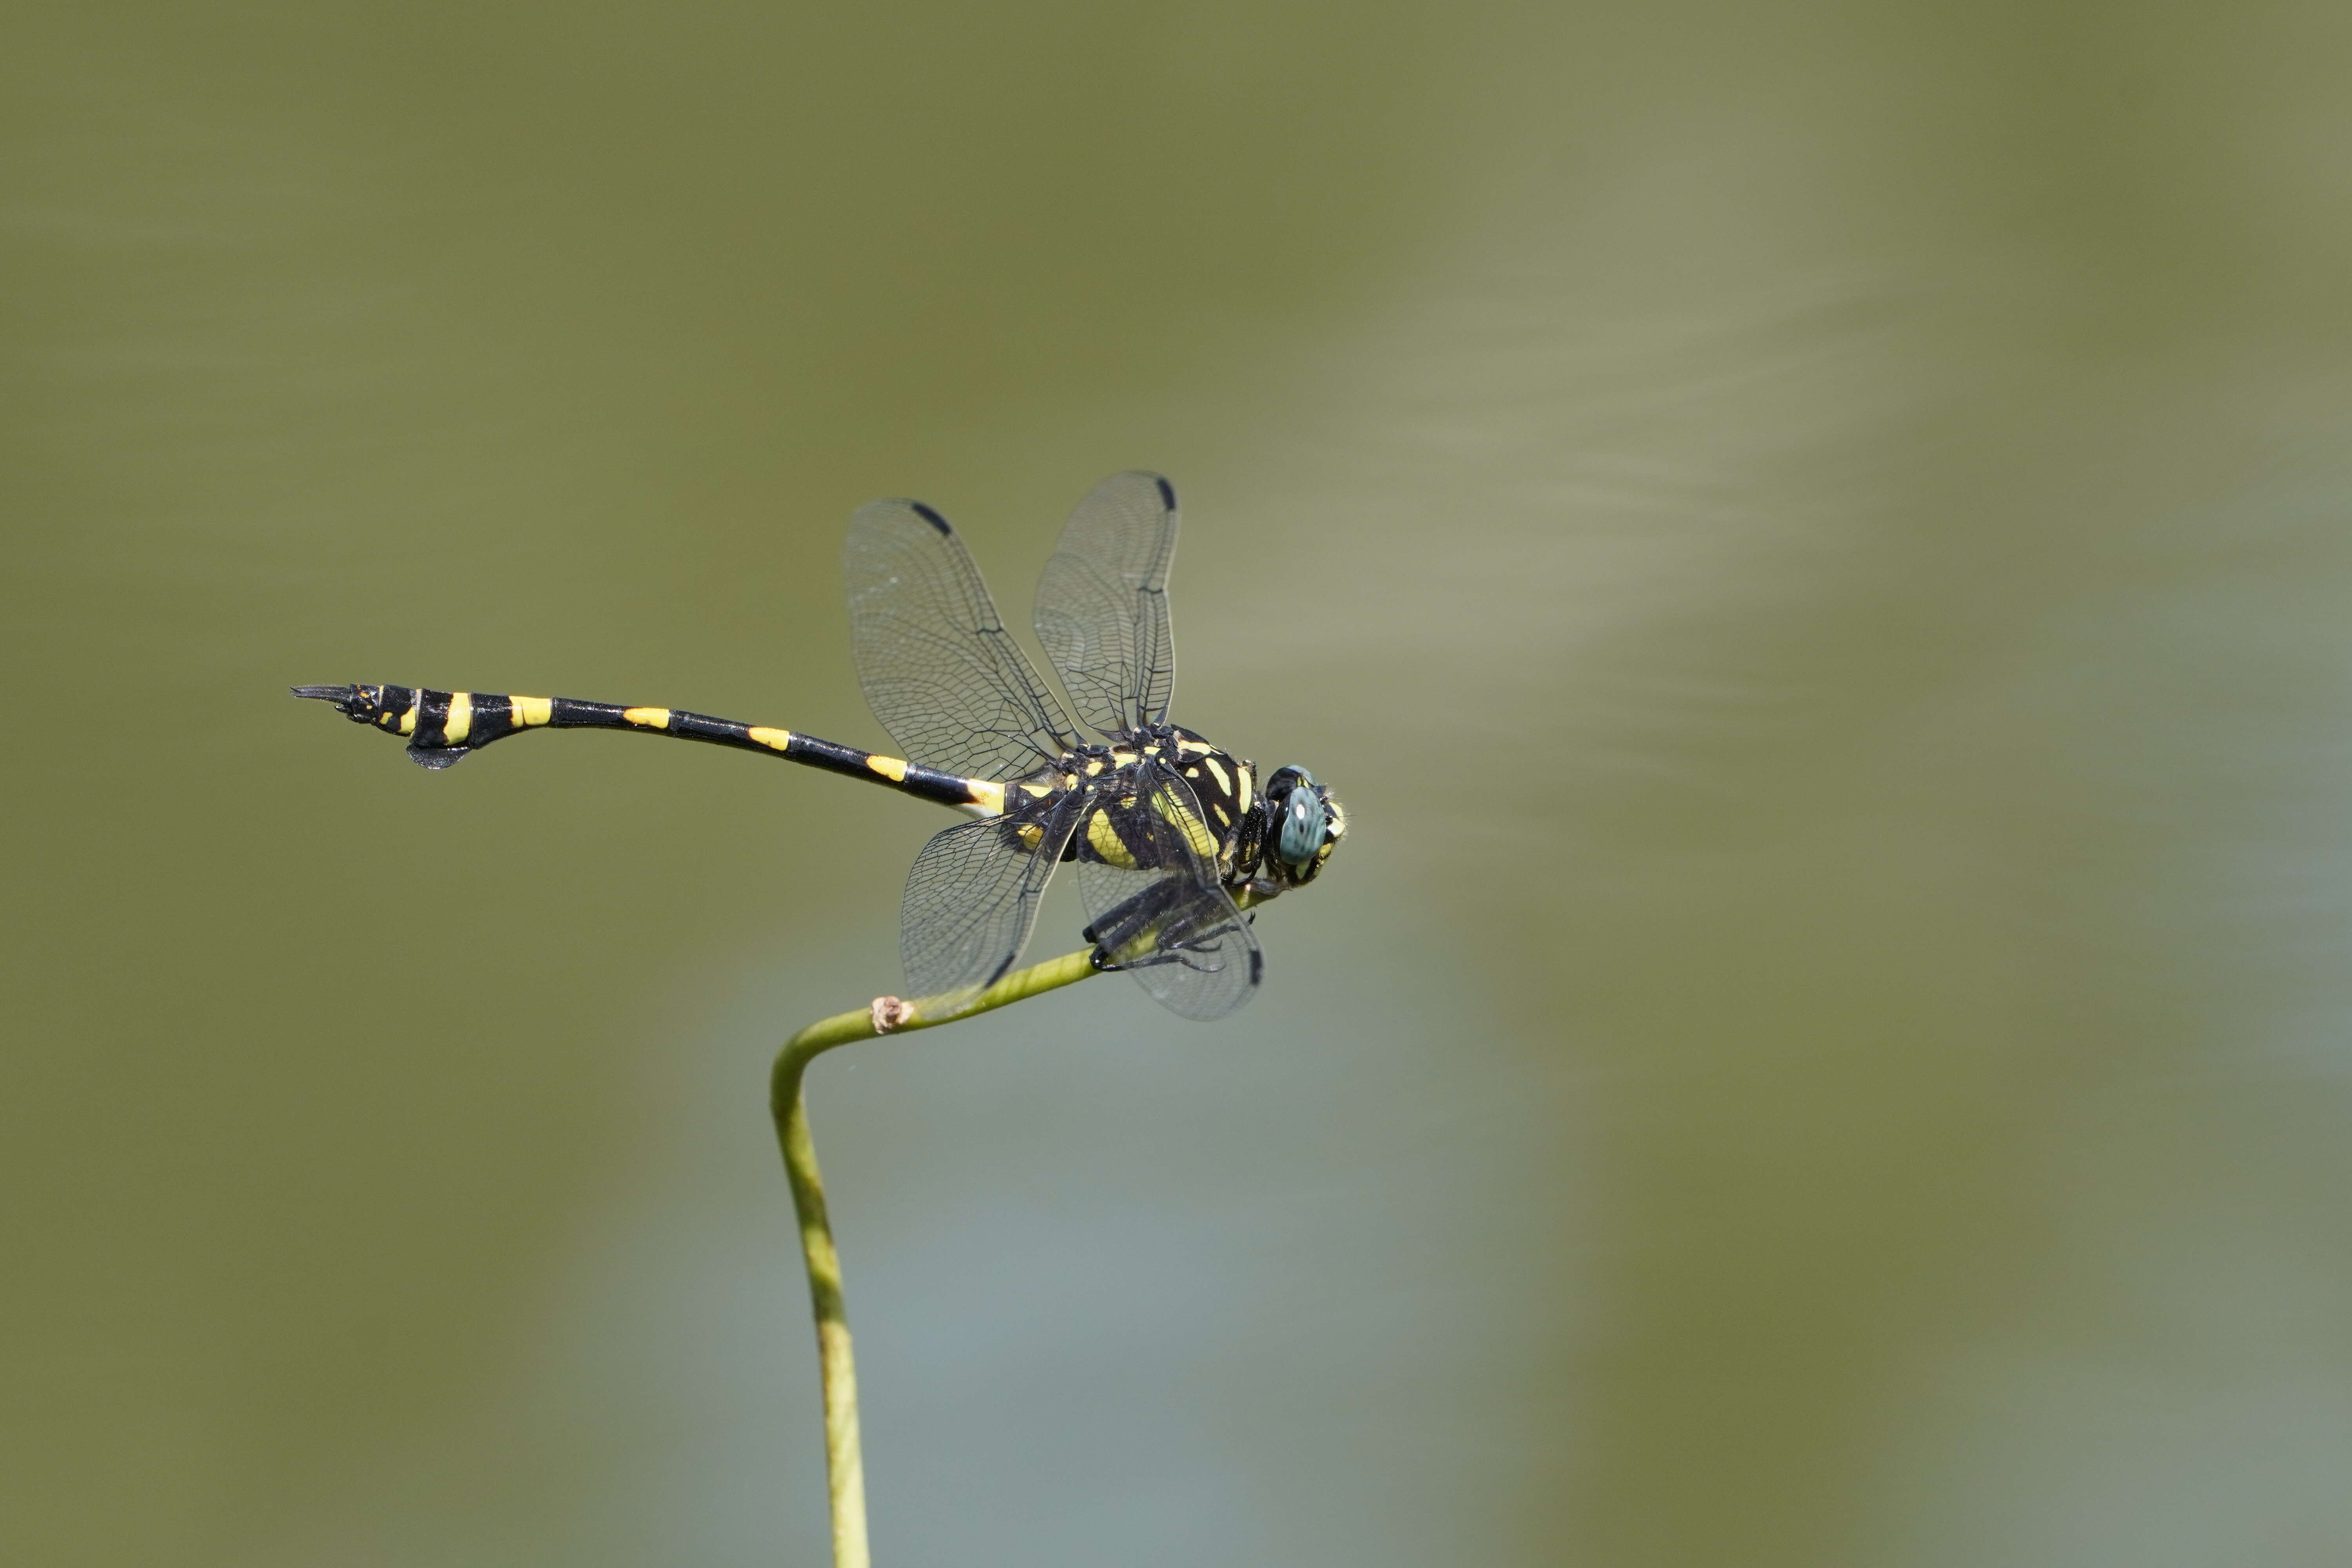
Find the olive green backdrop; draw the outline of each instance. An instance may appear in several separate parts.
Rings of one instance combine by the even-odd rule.
[[[879,745],[848,664],[836,552],[855,503],[907,493],[958,518],[1016,621],[1066,507],[1105,472],[1152,466],[1182,488],[1178,718],[1265,765],[1306,763],[1346,797],[1354,833],[1323,884],[1265,913],[1265,992],[1226,1024],[1187,1026],[1118,979],[822,1064],[812,1089],[860,1338],[877,1552],[886,1564],[2323,1564],[2352,1553],[2351,984],[2352,624],[2352,128],[2342,6],[1640,6],[24,7],[0,38],[0,474],[5,474],[8,995],[0,1093],[0,1536],[13,1563],[108,1565],[814,1564],[824,1542],[813,1352],[761,1095],[765,1059],[791,1028],[895,987],[897,887],[933,816],[885,793],[727,753],[592,735],[538,738],[434,777],[283,688],[373,679],[673,704]],[[1076,909],[1055,905],[1034,951],[1075,945]]]

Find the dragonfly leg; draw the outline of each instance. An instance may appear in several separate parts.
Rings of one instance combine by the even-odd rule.
[[[1097,970],[1132,970],[1175,963],[1205,973],[1221,972],[1223,963],[1203,963],[1197,961],[1197,934],[1213,910],[1185,907],[1202,902],[1190,889],[1172,881],[1161,881],[1125,901],[1085,929],[1081,937],[1096,944],[1089,960]],[[1153,950],[1125,960],[1117,956],[1143,938],[1157,936]]]

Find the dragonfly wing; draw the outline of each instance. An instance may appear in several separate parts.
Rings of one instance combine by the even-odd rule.
[[[855,658],[869,707],[909,759],[961,775],[1003,780],[1027,773],[1077,743],[1070,721],[1001,621],[976,565],[945,518],[922,503],[893,499],[860,507],[851,521],[845,554]]]
[[[1002,978],[1018,960],[1034,927],[1040,899],[1086,803],[1086,791],[1074,791],[1037,816],[996,817],[961,824],[932,836],[916,858],[902,896],[901,947],[910,999],[929,1012],[950,1011]]]
[[[1179,515],[1173,486],[1156,474],[1128,471],[1102,481],[1074,510],[1040,581],[1032,624],[1083,721],[1107,735],[1164,721],[1171,698],[1175,665],[1166,590],[1178,535]]]
[[[1078,886],[1092,921],[1087,932],[1108,964],[1129,972],[1153,998],[1185,1017],[1210,1021],[1233,1012],[1249,1000],[1262,979],[1263,958],[1253,931],[1217,876],[1214,839],[1188,785],[1171,771],[1149,763],[1136,774],[1136,795],[1116,797],[1106,788],[1087,802],[1076,827]]]

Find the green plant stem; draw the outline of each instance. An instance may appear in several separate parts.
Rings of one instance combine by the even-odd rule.
[[[803,1073],[813,1058],[838,1046],[877,1037],[875,1007],[830,1016],[803,1029],[781,1049],[771,1073],[771,1107],[797,1214],[819,1348],[835,1568],[870,1568],[854,1359],[844,1306],[841,1274],[803,1092]],[[950,1023],[1086,979],[1096,973],[1084,949],[1011,973],[966,1006],[933,1018],[916,1013],[886,1032],[896,1034]]]

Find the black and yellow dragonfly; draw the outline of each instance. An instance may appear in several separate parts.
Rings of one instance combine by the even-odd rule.
[[[886,785],[977,817],[936,834],[919,855],[903,891],[900,942],[912,1003],[934,1016],[971,1000],[1018,962],[1055,866],[1075,861],[1097,967],[1130,972],[1154,998],[1189,1018],[1216,1019],[1245,1003],[1261,981],[1262,959],[1245,909],[1316,879],[1346,830],[1342,807],[1304,768],[1282,767],[1269,775],[1167,720],[1175,674],[1167,589],[1180,520],[1173,486],[1155,474],[1129,472],[1104,480],[1076,506],[1039,582],[1033,625],[1072,704],[1058,701],[1002,624],[978,569],[947,520],[926,504],[902,500],[872,501],[853,515],[845,555],[856,660],[868,704],[906,755],[887,757],[801,733],[664,708],[378,685],[295,687],[295,696],[330,702],[353,721],[404,738],[412,761],[443,770],[490,742],[533,729],[610,729],[699,741],[775,756]]]

